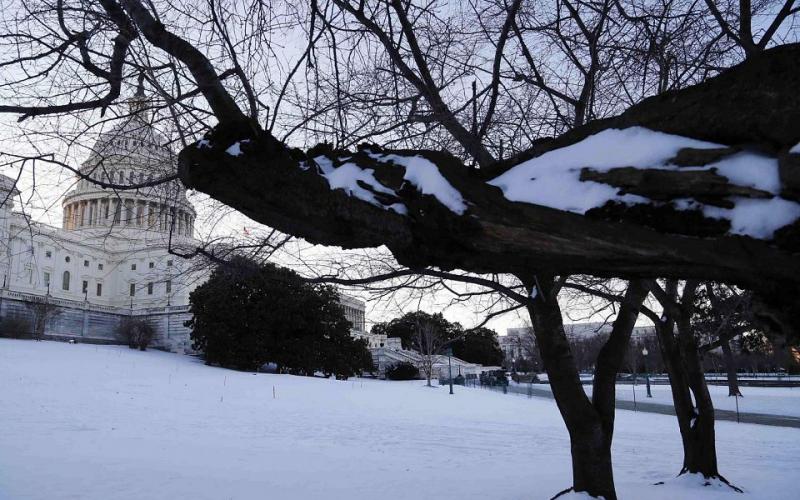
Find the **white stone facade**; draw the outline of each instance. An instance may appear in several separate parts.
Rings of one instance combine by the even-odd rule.
[[[154,345],[168,350],[185,351],[190,349],[189,330],[182,324],[191,317],[188,312],[189,293],[208,277],[202,266],[170,253],[169,249],[188,251],[199,243],[194,237],[195,210],[186,197],[186,190],[177,179],[156,183],[160,179],[174,177],[176,167],[175,158],[164,139],[152,127],[143,108],[143,97],[140,93],[131,100],[131,116],[99,138],[87,160],[78,168],[81,174],[106,182],[104,187],[79,177],[75,185],[63,198],[63,220],[61,229],[34,222],[21,213],[14,211],[14,199],[17,194],[13,179],[0,175],[0,317],[21,316],[31,320],[28,304],[33,300],[46,300],[59,306],[60,312],[47,322],[45,335],[114,342],[117,327],[124,317],[142,317],[154,326],[157,334]],[[342,302],[347,318],[353,323],[354,336],[365,335],[364,302],[343,295]],[[137,189],[122,189],[134,185]]]
[[[0,276],[2,280],[0,316],[25,315],[25,302],[37,296],[58,305],[63,311],[50,320],[45,331],[47,335],[113,341],[116,327],[124,316],[144,317],[156,327],[156,346],[175,350],[188,349],[188,332],[182,324],[188,317],[188,294],[205,276],[190,269],[191,262],[169,253],[168,249],[190,248],[197,242],[193,239],[195,210],[186,198],[184,188],[177,180],[138,189],[121,189],[126,186],[156,181],[175,173],[175,161],[163,138],[156,133],[141,108],[141,95],[133,99],[131,116],[98,139],[89,157],[79,168],[80,173],[108,183],[106,189],[79,177],[64,199],[62,229],[34,222],[14,209],[15,191],[12,180],[4,176],[0,180],[3,204],[0,208]]]

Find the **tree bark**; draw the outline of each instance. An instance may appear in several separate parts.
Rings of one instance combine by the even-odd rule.
[[[534,299],[528,308],[541,357],[558,407],[569,433],[573,472],[573,490],[612,500],[617,498],[614,485],[611,449],[614,426],[615,394],[616,375],[623,361],[626,348],[641,305],[648,292],[641,281],[631,283],[609,339],[598,356],[594,393],[591,402],[586,395],[564,330],[561,311],[557,301],[553,276],[537,275],[535,281],[527,283],[529,290],[536,290]]]
[[[702,368],[698,347],[691,326],[691,314],[697,282],[687,282],[684,288],[680,304],[675,307],[665,306],[663,320],[656,322],[656,330],[665,366],[670,382],[675,410],[681,435],[684,453],[683,465],[680,473],[699,473],[708,478],[718,478],[724,481],[718,470],[715,441],[715,420],[713,404],[707,386]],[[678,334],[676,339],[674,332],[677,328]]]
[[[742,395],[739,388],[737,367],[732,352],[730,345],[730,340],[724,338],[721,342],[721,346],[723,354],[723,359],[727,374],[727,379],[729,391],[729,396],[741,397]]]
[[[697,344],[690,323],[690,315],[684,313],[677,323],[680,351],[683,361],[683,368],[686,372],[686,380],[695,402],[692,415],[689,419],[684,442],[684,463],[682,472],[699,473],[706,477],[721,477],[718,470],[715,441],[715,422],[714,409],[703,371]],[[689,415],[684,412],[684,418]]]
[[[793,71],[800,49],[798,43],[770,50],[699,85],[650,98],[614,118],[589,123],[552,140],[542,142],[525,154],[495,167],[473,172],[455,157],[443,152],[420,150],[382,150],[376,146],[358,152],[333,150],[322,146],[305,151],[290,148],[264,130],[255,129],[249,120],[222,123],[199,143],[184,148],[179,155],[179,175],[185,185],[204,192],[261,223],[318,244],[357,248],[387,246],[401,264],[413,268],[461,269],[477,273],[506,273],[528,277],[544,269],[557,273],[635,278],[646,277],[696,278],[732,283],[757,292],[759,318],[766,318],[776,331],[798,331],[792,315],[800,304],[800,260],[795,257],[800,244],[800,221],[779,230],[772,241],[727,234],[727,222],[708,218],[695,211],[671,211],[669,227],[663,225],[662,206],[654,202],[629,212],[595,210],[583,215],[532,204],[508,201],[500,190],[485,181],[526,159],[572,144],[607,128],[639,126],[729,145],[753,144],[768,151],[786,151],[800,140],[800,98],[794,90],[800,83],[800,73]],[[377,161],[376,154],[426,158],[464,199],[466,210],[458,214],[403,181],[405,168],[391,161]],[[335,165],[348,162],[371,171],[383,187],[374,192],[375,204],[349,195],[343,189],[332,189],[312,160],[323,155]],[[225,151],[238,141],[242,154],[234,157]],[[405,216],[387,208],[400,203],[408,210]]]

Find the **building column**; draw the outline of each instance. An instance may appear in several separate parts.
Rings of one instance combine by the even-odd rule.
[[[146,225],[148,229],[152,230],[154,223],[154,204],[151,202],[147,202],[146,207]]]
[[[123,218],[125,225],[131,225],[133,222],[133,215],[132,200],[128,199],[123,199],[123,214],[124,212]]]
[[[136,201],[136,225],[140,227],[144,226],[145,222],[145,208],[146,204],[142,201]]]

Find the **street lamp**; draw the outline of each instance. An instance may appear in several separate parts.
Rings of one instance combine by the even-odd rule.
[[[454,394],[453,389],[452,364],[451,366],[451,364],[452,348],[447,348],[446,353],[448,357],[448,366],[449,388],[449,394]]]
[[[649,353],[646,347],[643,347],[642,354],[644,358],[645,370],[646,381],[647,395],[648,398],[652,398],[651,391],[649,375],[648,363],[648,359],[647,357]]]

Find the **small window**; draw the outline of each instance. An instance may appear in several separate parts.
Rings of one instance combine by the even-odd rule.
[[[171,291],[172,285],[171,280],[167,280],[166,283],[166,292],[167,294],[171,293]]]
[[[134,263],[135,264],[131,264],[131,270],[136,270],[136,264]]]
[[[101,263],[99,263],[98,266],[98,270],[102,270],[104,269],[104,265]]]
[[[50,273],[48,272],[44,272],[43,279],[44,277],[44,285],[49,288],[50,284]]]
[[[149,264],[149,268],[152,269],[154,268],[154,262],[150,262]]]
[[[89,267],[89,260],[84,260],[84,267]]]
[[[64,271],[62,277],[62,289],[66,291],[69,291],[70,285],[70,275],[69,271]]]
[[[173,260],[168,260],[167,262],[167,266],[172,266],[173,264]]]
[[[147,291],[148,295],[152,295],[153,293],[153,284],[151,281],[147,286]]]
[[[45,254],[47,258],[51,258],[52,256],[52,252],[49,250],[48,249],[45,253]]]
[[[96,288],[96,294],[97,296],[101,296],[102,294],[102,285],[101,283],[97,283]]]
[[[129,294],[131,297],[135,296],[135,284],[133,283],[131,283],[130,286]]]
[[[69,256],[66,256],[65,258],[65,262],[69,263],[71,259]]]
[[[88,281],[84,280],[82,282],[82,293],[86,294],[88,291]]]

